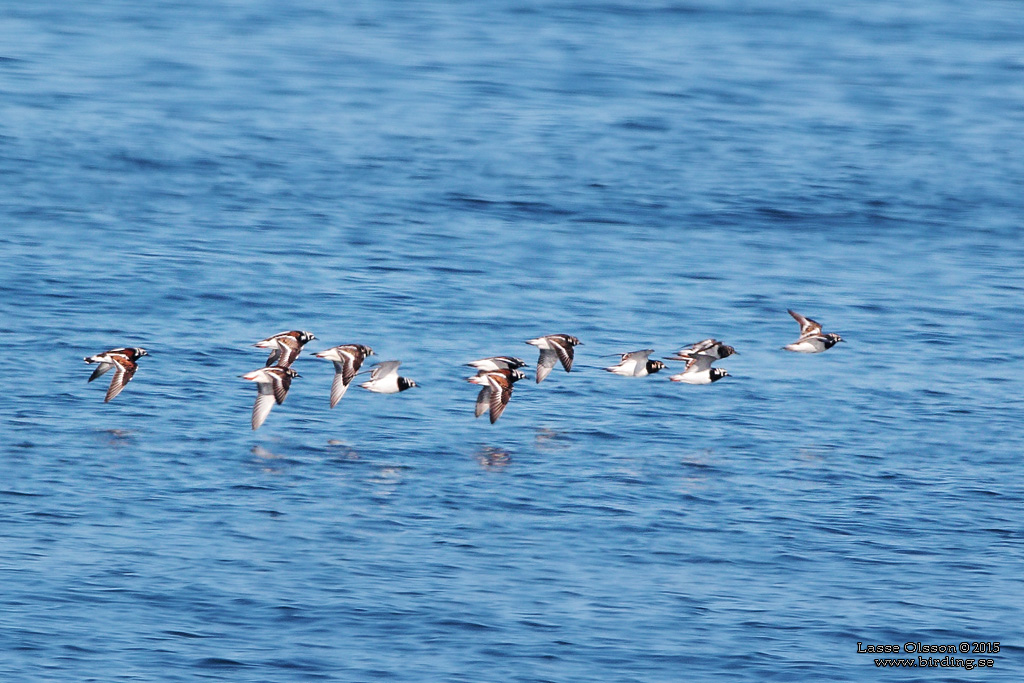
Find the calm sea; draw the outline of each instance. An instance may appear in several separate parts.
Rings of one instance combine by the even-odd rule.
[[[4,681],[393,681],[397,682],[1018,681],[1024,666],[1024,473],[1022,465],[1024,390],[1024,4],[1008,0],[824,3],[805,0],[347,2],[244,0],[13,0],[0,13],[0,331],[7,355],[0,404],[0,678]],[[499,423],[475,420],[466,361],[502,353],[537,359],[523,340],[556,331],[581,337],[574,372],[521,383]],[[661,374],[633,381],[602,372],[614,353],[654,347],[656,358],[711,335],[740,351],[719,363],[731,376],[711,386],[677,385]],[[238,377],[266,360],[251,343],[288,328],[317,334],[295,366],[302,376],[258,432],[248,429],[255,389]],[[344,342],[367,343],[421,387],[390,397],[353,388],[334,411],[327,406],[333,367],[311,353]],[[1001,643],[990,668],[880,668],[856,644]],[[150,350],[133,382],[109,405],[82,357],[125,344]],[[816,319],[848,341],[820,356],[781,352],[799,333],[787,307]]]

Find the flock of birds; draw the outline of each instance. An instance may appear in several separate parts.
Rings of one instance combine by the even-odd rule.
[[[286,331],[257,342],[254,346],[271,350],[265,366],[240,376],[257,384],[257,395],[252,411],[251,424],[254,431],[263,424],[274,405],[283,403],[294,378],[300,376],[291,366],[305,345],[317,337],[307,331]],[[481,387],[476,400],[475,415],[479,417],[488,410],[492,425],[501,416],[510,401],[514,383],[527,377],[520,369],[527,364],[522,359],[511,356],[495,356],[466,363],[478,371],[466,381]],[[688,346],[664,360],[686,362],[682,372],[669,376],[672,381],[696,385],[713,383],[729,375],[724,369],[712,366],[714,362],[737,353],[734,348],[710,337]],[[114,375],[106,393],[105,402],[109,402],[121,392],[134,375],[141,357],[149,355],[145,349],[132,347],[111,350],[84,358],[85,362],[98,365],[89,378],[90,382],[113,369]],[[376,354],[370,347],[358,344],[344,344],[318,352],[314,356],[333,362],[335,370],[329,405],[334,408],[342,398],[367,357]],[[536,371],[536,382],[541,383],[560,362],[566,373],[572,370],[575,346],[582,344],[578,338],[565,334],[552,334],[525,341],[540,350]],[[789,313],[800,325],[800,338],[782,349],[803,353],[820,353],[843,341],[838,333],[823,333],[819,323],[789,309]],[[376,393],[393,394],[416,387],[416,382],[397,373],[402,361],[390,360],[374,365],[369,380],[359,384],[362,388]],[[642,378],[667,368],[663,361],[649,359],[654,349],[644,349],[621,354],[620,363],[604,369],[617,375]]]

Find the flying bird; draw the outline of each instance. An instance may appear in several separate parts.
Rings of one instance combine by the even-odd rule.
[[[683,372],[670,376],[670,381],[692,384],[710,384],[730,375],[723,368],[715,368],[711,365],[718,358],[707,354],[697,354],[687,359]]]
[[[333,409],[345,394],[349,385],[358,372],[365,358],[374,354],[373,350],[367,346],[356,344],[347,344],[333,347],[315,354],[316,357],[333,361],[335,373],[331,388],[330,407]]]
[[[516,368],[488,371],[481,370],[476,376],[466,378],[468,382],[482,386],[477,398],[475,408],[475,416],[479,418],[489,407],[491,424],[495,423],[504,411],[511,397],[514,382],[525,378],[525,374]]]
[[[267,338],[256,343],[255,347],[272,349],[265,366],[275,365],[282,367],[290,367],[300,353],[303,346],[316,337],[310,332],[294,330],[280,333]]]
[[[676,355],[669,357],[665,357],[666,360],[688,360],[698,354],[710,356],[715,359],[722,359],[737,353],[733,347],[725,344],[713,338],[709,338],[695,343],[681,349]]]
[[[623,376],[634,377],[642,377],[658,372],[667,366],[661,361],[652,361],[648,360],[654,349],[645,349],[621,354],[621,360],[617,365],[605,368],[606,371]]]
[[[839,342],[845,341],[836,333],[823,333],[821,324],[811,319],[807,318],[792,310],[787,311],[800,325],[800,338],[795,342],[782,347],[786,350],[803,353],[821,353],[831,348]]]
[[[361,387],[373,392],[390,394],[400,392],[417,386],[415,381],[398,375],[397,369],[401,365],[401,361],[395,360],[388,360],[375,365],[369,381],[361,383]]]
[[[140,357],[149,355],[145,349],[132,347],[115,349],[84,358],[86,363],[98,365],[89,378],[89,383],[111,370],[116,370],[107,391],[104,402],[109,402],[119,394],[133,377],[137,369],[137,362]]]
[[[298,373],[290,367],[272,366],[274,367],[266,367],[241,375],[244,379],[256,382],[258,393],[253,407],[251,420],[252,430],[258,429],[263,423],[271,411],[275,403],[280,404],[284,402],[293,378],[299,377]]]
[[[523,367],[526,365],[525,361],[516,357],[506,356],[495,356],[466,363],[466,365],[482,371],[487,371],[511,369],[515,369]]]
[[[574,354],[574,347],[581,344],[578,338],[564,334],[552,334],[529,340],[525,342],[536,347],[540,350],[536,374],[536,382],[539,383],[547,377],[555,366],[556,362],[560,361],[566,372],[570,372],[572,367]]]

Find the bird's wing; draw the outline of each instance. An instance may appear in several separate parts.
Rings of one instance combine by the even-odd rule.
[[[549,340],[564,368],[567,372],[571,371],[574,355],[574,349],[573,345],[563,338],[557,337],[551,337]]]
[[[258,393],[253,408],[251,422],[253,431],[258,429],[263,423],[271,411],[275,403],[274,393],[270,383],[264,383],[258,383]]]
[[[712,356],[704,354],[698,354],[691,357],[688,361],[683,372],[690,373],[695,373],[709,370],[716,359]]]
[[[488,376],[490,387],[490,422],[493,424],[503,413],[510,399],[512,391],[512,387],[510,383],[503,378],[492,376]]]
[[[95,368],[88,381],[91,382],[114,368],[114,363],[102,362]]]
[[[554,350],[548,349],[542,349],[539,356],[536,373],[536,382],[539,383],[547,377],[558,361],[558,355]]]
[[[475,417],[479,417],[488,410],[490,404],[491,390],[489,386],[484,386],[478,394],[475,405]]]
[[[681,349],[677,354],[677,356],[691,356],[701,352],[705,352],[711,349],[719,343],[718,341],[712,338],[708,338],[689,345]]]
[[[277,365],[281,367],[290,367],[301,351],[301,346],[296,338],[289,336],[284,336],[277,339],[278,353]]]
[[[344,362],[334,361],[336,372],[333,379],[331,388],[330,403],[331,408],[334,408],[346,392],[351,378],[346,379],[345,368],[349,363]]]
[[[106,394],[105,402],[109,402],[118,395],[132,378],[138,366],[126,357],[115,357],[114,363],[116,370]]]
[[[796,312],[790,309],[787,312],[800,324],[801,332],[801,337],[813,336],[821,333],[822,327],[819,323],[811,319],[807,318]]]
[[[374,368],[371,374],[371,381],[380,379],[392,374],[397,374],[397,368],[401,365],[401,361],[393,360],[389,360],[377,364]]]
[[[284,373],[274,373],[272,381],[273,394],[277,403],[279,404],[283,403],[287,395],[292,379],[291,375]]]
[[[363,360],[363,354],[346,349],[340,349],[339,352],[343,360],[341,361],[335,361],[336,372],[341,374],[345,385],[347,386],[357,374]]]

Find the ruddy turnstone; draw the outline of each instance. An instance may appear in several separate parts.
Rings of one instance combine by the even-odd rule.
[[[489,371],[521,368],[526,365],[525,361],[516,357],[504,356],[491,357],[466,363],[467,366],[473,367],[481,371]]]
[[[503,369],[490,371],[482,370],[475,376],[467,378],[468,382],[482,386],[477,398],[475,408],[475,416],[479,417],[489,406],[490,412],[490,421],[492,425],[503,413],[510,399],[515,382],[525,378],[524,373],[516,368]]]
[[[416,382],[410,379],[399,376],[397,370],[402,362],[397,360],[383,361],[375,366],[369,380],[359,385],[363,388],[378,393],[384,393],[388,394],[400,392],[417,386]]]
[[[118,395],[132,378],[137,370],[137,361],[140,357],[149,355],[145,349],[132,347],[111,350],[85,358],[85,362],[90,364],[99,363],[98,367],[92,373],[88,381],[91,382],[112,369],[117,369],[106,393],[105,402],[109,402]]]
[[[688,360],[694,356],[700,354],[710,356],[715,359],[722,359],[737,353],[733,347],[725,344],[713,338],[709,338],[695,343],[681,349],[676,355],[669,357],[665,357],[666,360]]]
[[[257,383],[258,393],[253,407],[251,421],[253,431],[258,429],[266,419],[275,403],[280,404],[284,402],[292,380],[300,375],[290,367],[273,366],[259,369],[245,374],[240,377]]]
[[[299,355],[303,346],[310,341],[316,338],[312,333],[304,331],[288,331],[274,335],[254,344],[255,347],[272,349],[265,366],[275,365],[282,367],[289,367]]]
[[[699,353],[688,358],[684,358],[687,362],[683,372],[670,376],[670,381],[692,384],[709,384],[730,375],[724,369],[711,367],[713,362],[718,358],[707,354]]]
[[[564,334],[552,334],[529,340],[524,343],[538,347],[540,351],[536,375],[536,382],[539,383],[544,380],[555,366],[556,362],[560,360],[566,372],[571,371],[574,354],[574,347],[581,344],[578,338]]]
[[[356,344],[347,344],[330,348],[315,354],[316,357],[333,361],[335,373],[331,388],[330,407],[334,408],[344,395],[350,383],[357,373],[366,357],[374,355],[374,351],[368,346]]]
[[[619,375],[631,377],[643,377],[657,372],[666,367],[664,363],[660,361],[653,361],[647,360],[654,349],[645,349],[632,352],[621,354],[621,361],[617,365],[605,368],[605,370]]]
[[[781,348],[786,350],[803,353],[820,353],[829,349],[839,342],[844,341],[838,333],[829,333],[823,334],[821,325],[817,322],[801,315],[792,310],[787,311],[800,325],[801,331],[800,339]]]

